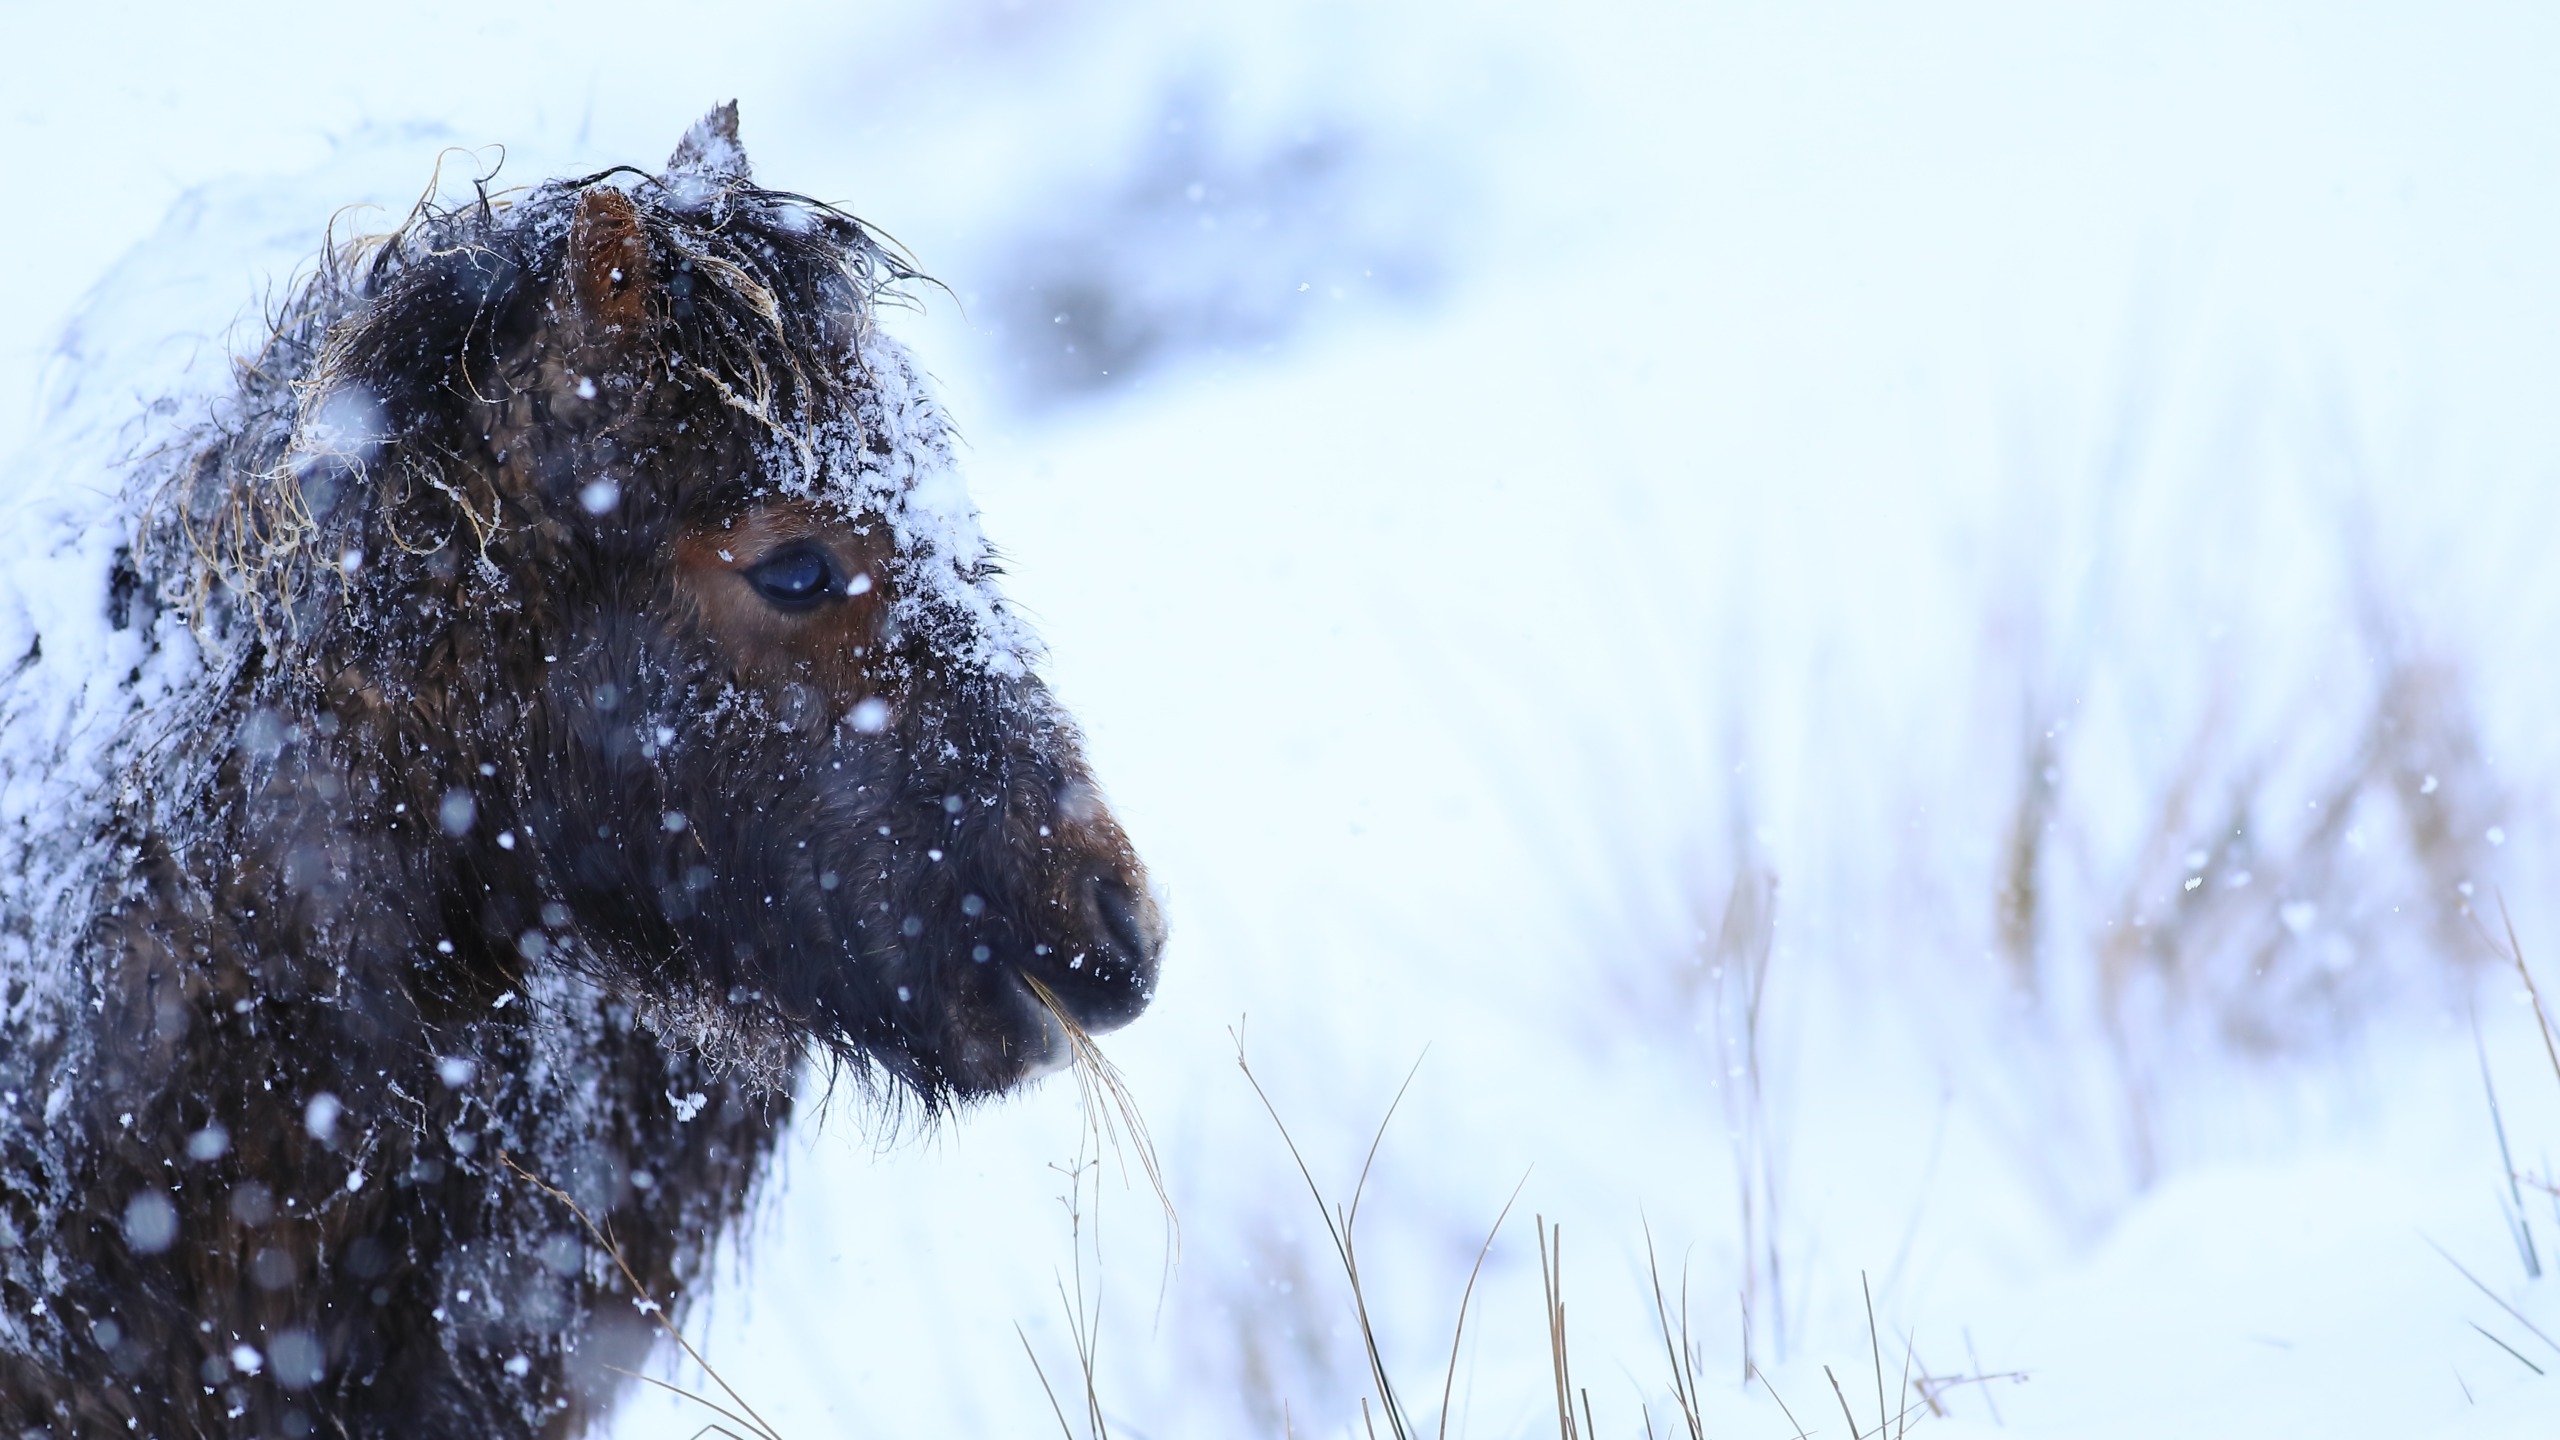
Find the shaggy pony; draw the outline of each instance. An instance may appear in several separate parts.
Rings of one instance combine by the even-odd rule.
[[[650,1343],[621,1274],[564,1203],[609,1229],[634,1277],[661,1300],[689,1293],[768,1162],[804,1058],[928,1115],[1037,1075],[1147,1004],[1164,931],[1140,866],[1085,768],[1078,735],[1032,671],[1034,644],[1001,603],[936,403],[873,316],[915,274],[850,216],[752,183],[727,106],[694,129],[662,175],[619,170],[416,214],[395,234],[329,249],[211,417],[139,458],[106,582],[50,630],[33,620],[0,690],[0,781],[16,878],[0,901],[0,1416],[13,1434],[567,1436],[593,1422]],[[70,654],[125,671],[63,677]]]

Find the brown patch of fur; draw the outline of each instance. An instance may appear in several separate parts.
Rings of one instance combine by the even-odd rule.
[[[647,240],[637,208],[621,190],[599,186],[581,194],[571,225],[568,260],[575,293],[583,311],[608,330],[639,329],[647,319],[647,302],[654,289]]]
[[[889,557],[889,540],[883,526],[858,527],[805,500],[755,508],[722,523],[690,526],[675,540],[674,557],[678,592],[709,632],[717,637],[741,673],[769,683],[812,683],[841,708],[871,696],[882,685],[872,661],[878,650]],[[805,615],[779,611],[758,596],[745,575],[752,567],[794,544],[815,545],[834,561],[835,573],[849,582],[860,576],[860,594]],[[840,708],[828,717],[829,724],[844,718]]]

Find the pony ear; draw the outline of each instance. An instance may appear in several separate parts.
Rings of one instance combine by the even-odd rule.
[[[579,309],[608,328],[637,328],[647,319],[647,298],[653,285],[651,257],[643,223],[634,202],[619,189],[597,184],[580,195],[567,239],[567,268]]]
[[[743,183],[751,181],[750,165],[738,137],[738,106],[734,100],[716,106],[685,133],[666,165],[665,180],[687,175],[708,179]]]

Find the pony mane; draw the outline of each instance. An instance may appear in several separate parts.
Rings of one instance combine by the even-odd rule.
[[[859,392],[875,391],[873,314],[883,304],[912,304],[915,283],[933,284],[901,251],[851,214],[803,195],[754,186],[742,174],[679,167],[663,178],[620,167],[450,206],[424,197],[395,230],[326,241],[317,259],[269,315],[262,344],[235,363],[235,389],[183,443],[160,447],[141,512],[135,568],[161,604],[178,607],[211,651],[227,654],[249,639],[275,644],[303,630],[363,539],[366,487],[386,484],[401,501],[422,485],[450,499],[455,522],[484,550],[501,519],[495,494],[473,495],[467,466],[435,437],[432,419],[455,401],[504,399],[497,346],[508,321],[552,292],[578,197],[597,185],[621,190],[670,278],[651,315],[662,373],[703,383],[775,441],[780,470],[814,484],[829,418],[860,412]],[[389,535],[389,542],[414,553],[435,550],[447,537]],[[811,365],[809,357],[833,354],[851,363]]]

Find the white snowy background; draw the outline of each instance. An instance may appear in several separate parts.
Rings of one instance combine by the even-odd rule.
[[[1302,5],[1241,11],[1139,0],[466,8],[0,4],[0,141],[14,197],[0,232],[0,455],[114,388],[204,365],[347,203],[405,208],[436,168],[516,179],[660,159],[708,104],[735,96],[759,179],[844,204],[895,234],[952,292],[894,320],[952,397],[979,503],[1174,926],[1158,1004],[1108,1046],[1146,1117],[1180,1221],[1178,1251],[1132,1158],[1071,1186],[1086,1120],[1066,1080],[925,1134],[892,1134],[849,1105],[802,1122],[766,1212],[690,1330],[725,1379],[784,1437],[1056,1434],[1026,1342],[1087,1432],[1062,1284],[1094,1301],[1101,1414],[1120,1436],[1358,1435],[1377,1404],[1346,1279],[1233,1038],[1337,1202],[1410,1070],[1359,1211],[1360,1266],[1382,1357],[1419,1431],[1436,1434],[1460,1289],[1514,1185],[1456,1360],[1447,1435],[1557,1433],[1533,1215],[1560,1226],[1572,1365],[1601,1436],[1681,1433],[1646,1268],[1648,1228],[1670,1287],[1686,1272],[1704,1424],[1718,1437],[1846,1436],[1827,1365],[1870,1434],[1883,1392],[1925,1434],[2543,1436],[2560,1428],[2560,1218],[2560,1078],[2492,936],[2502,900],[2546,987],[2560,987],[2560,910],[2549,893],[2560,758],[2560,10],[2524,4]],[[618,1436],[683,1440],[709,1417],[664,1394],[628,1406]],[[1910,1374],[2004,1379],[1903,1393]]]

